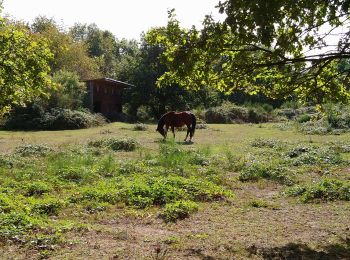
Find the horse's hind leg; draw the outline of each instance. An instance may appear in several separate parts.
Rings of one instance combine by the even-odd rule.
[[[175,127],[173,126],[172,125],[171,130],[172,130],[174,139],[175,139]]]
[[[190,133],[190,129],[191,128],[187,127],[187,131],[186,138],[184,140],[186,143],[189,133]]]
[[[190,131],[190,137],[189,141],[192,142],[192,138],[194,134],[194,130],[192,128]]]

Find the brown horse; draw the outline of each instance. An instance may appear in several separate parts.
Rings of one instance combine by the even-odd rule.
[[[194,135],[196,124],[196,117],[192,113],[187,111],[181,112],[176,112],[172,111],[165,114],[160,118],[158,122],[158,126],[156,130],[157,131],[164,137],[165,140],[169,128],[170,126],[174,136],[175,139],[175,127],[181,127],[185,125],[187,126],[187,134],[185,139],[184,140],[186,143],[188,135],[190,134],[190,138],[189,141],[191,142],[192,138]]]

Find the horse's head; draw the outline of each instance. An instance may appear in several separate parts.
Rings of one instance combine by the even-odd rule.
[[[164,127],[162,127],[158,126],[156,130],[157,131],[165,138],[166,134],[165,136],[165,132]]]

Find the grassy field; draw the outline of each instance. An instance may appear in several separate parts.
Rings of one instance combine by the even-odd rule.
[[[186,259],[350,259],[350,134],[320,136],[316,135],[303,135],[290,128],[283,130],[275,124],[245,125],[209,125],[207,129],[197,129],[193,144],[182,143],[185,132],[177,132],[175,141],[163,142],[153,125],[148,125],[147,131],[134,131],[134,124],[115,123],[102,127],[71,131],[9,132],[0,130],[0,259],[7,259]]]

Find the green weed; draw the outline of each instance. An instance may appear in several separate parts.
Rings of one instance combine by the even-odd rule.
[[[15,151],[16,154],[22,156],[42,156],[46,155],[50,152],[54,150],[46,145],[40,144],[26,144],[28,145],[23,145],[16,148]]]
[[[114,151],[134,151],[139,145],[137,141],[135,139],[131,138],[120,138],[122,139],[116,138],[108,138],[106,139],[102,139],[90,141],[88,144],[89,147],[104,148],[108,148]]]
[[[177,201],[173,203],[170,203],[166,205],[163,211],[160,215],[166,222],[174,222],[188,217],[193,213],[197,211],[198,211],[198,204],[194,202],[190,201],[182,200],[181,201]]]
[[[239,180],[244,182],[245,181],[255,181],[261,179],[267,179],[276,181],[284,184],[291,185],[294,183],[293,175],[292,174],[290,170],[284,166],[277,163],[266,163],[268,164],[257,162],[253,162],[252,164],[248,165],[240,172],[239,176]]]
[[[53,198],[44,198],[46,199],[36,201],[33,206],[31,210],[32,213],[34,213],[42,215],[57,215],[60,209],[62,208],[63,204],[61,201]]]
[[[136,131],[147,131],[148,127],[146,124],[142,123],[138,123],[134,125],[133,130]]]
[[[327,164],[331,164],[335,165],[345,163],[341,156],[339,152],[329,148],[312,146],[300,146],[293,149],[287,153],[288,157],[292,159],[291,160],[292,165],[297,166],[304,165]]]
[[[317,183],[304,186],[296,186],[289,189],[284,193],[288,196],[301,196],[301,202],[308,202],[317,200],[324,201],[344,200],[349,201],[350,199],[350,181],[343,181],[335,179],[324,179]]]
[[[33,182],[33,183],[26,185],[25,189],[24,190],[24,195],[27,196],[40,196],[46,193],[49,193],[52,189],[47,183],[43,182]]]

